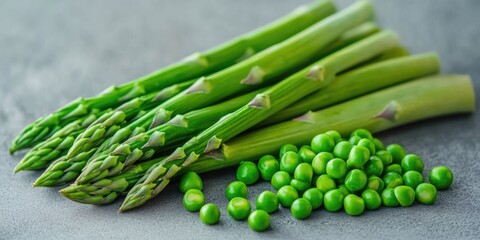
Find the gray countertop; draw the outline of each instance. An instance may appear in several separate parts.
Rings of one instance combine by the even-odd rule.
[[[193,52],[209,48],[279,17],[305,1],[283,1],[253,0],[249,1],[219,0],[197,1],[192,0],[164,1],[21,1],[0,1],[0,187],[2,199],[0,206],[0,239],[84,239],[88,238],[121,239],[157,238],[202,239],[280,238],[301,239],[335,238],[350,239],[378,237],[382,239],[471,238],[479,237],[480,221],[480,155],[480,114],[452,116],[412,124],[378,134],[387,143],[399,142],[409,151],[421,155],[425,160],[427,170],[438,164],[450,165],[455,174],[455,182],[450,190],[440,192],[436,204],[432,206],[415,205],[410,208],[387,208],[368,212],[360,217],[350,217],[343,212],[330,213],[323,210],[314,212],[309,220],[297,221],[284,209],[272,216],[272,229],[263,233],[252,233],[245,222],[236,222],[227,216],[224,190],[227,184],[234,179],[234,169],[203,175],[207,201],[217,203],[221,209],[222,219],[217,226],[207,226],[201,223],[197,214],[184,211],[181,202],[182,195],[174,183],[158,197],[137,210],[122,214],[116,213],[121,201],[102,207],[77,204],[65,199],[57,193],[58,189],[31,188],[31,184],[40,172],[19,173],[14,177],[12,170],[23,154],[9,155],[7,151],[10,141],[29,122],[56,109],[76,97],[93,95],[112,84],[119,84],[157,69]],[[375,2],[380,24],[399,33],[403,42],[413,53],[436,51],[441,57],[444,72],[471,74],[476,88],[476,94],[480,97],[480,27],[480,1],[473,0],[467,1],[430,0],[382,1]],[[269,186],[265,182],[250,188],[250,200]],[[338,6],[345,6],[348,1],[338,1]]]

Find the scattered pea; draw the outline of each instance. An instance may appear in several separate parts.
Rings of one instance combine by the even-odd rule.
[[[384,167],[388,166],[388,165],[392,164],[392,158],[391,154],[388,151],[382,150],[378,151],[377,151],[375,155],[381,159]]]
[[[236,197],[241,197],[246,198],[248,191],[246,184],[242,182],[238,181],[234,181],[227,186],[226,191],[226,196],[228,200],[230,200]]]
[[[349,189],[348,191],[348,187],[347,189],[346,186],[342,184],[343,185],[340,185],[336,188],[341,191],[344,195],[345,196],[349,195],[351,193]]]
[[[300,163],[296,168],[294,172],[294,178],[301,181],[308,183],[310,183],[312,180],[313,174],[313,170],[310,164],[306,163]]]
[[[184,175],[183,175],[181,179],[180,178],[179,187],[181,192],[184,193],[191,189],[194,189],[203,190],[203,184],[202,180],[197,173],[193,172],[189,172]]]
[[[334,130],[329,130],[331,131],[327,131],[325,134],[329,135],[334,141],[336,145],[337,144],[342,141],[342,137],[341,137],[340,133]]]
[[[237,170],[236,175],[237,180],[243,182],[247,185],[250,185],[258,181],[259,177],[259,172],[256,164],[250,161],[246,161],[241,163]]]
[[[392,164],[386,167],[384,173],[385,171],[385,174],[389,172],[393,172],[398,174],[401,175],[403,174],[403,171],[401,166],[399,165],[401,164]]]
[[[324,195],[318,188],[311,188],[304,192],[304,193],[302,197],[306,199],[310,202],[311,205],[313,210],[317,209],[321,207],[323,203]]]
[[[366,208],[370,210],[374,210],[379,208],[380,207],[382,203],[382,199],[378,192],[372,189],[367,189],[362,192],[362,195],[361,195],[365,203]]]
[[[326,167],[328,162],[334,158],[333,154],[326,152],[321,152],[323,153],[318,153],[312,161],[312,166],[314,173],[319,175],[324,174],[326,174]]]
[[[333,159],[327,163],[326,170],[327,175],[333,179],[340,179],[344,178],[347,173],[347,165],[344,160],[343,160],[339,158],[334,158],[336,159]]]
[[[345,179],[345,185],[348,190],[352,192],[360,191],[361,190],[366,186],[368,179],[366,173],[361,170],[357,169],[352,169],[347,175]]]
[[[333,212],[340,210],[343,206],[343,200],[345,196],[344,195],[341,191],[337,189],[334,189],[329,191],[324,194],[324,206],[326,210]]]
[[[370,131],[369,131],[365,129],[356,129],[356,130],[352,132],[351,136],[358,136],[358,137],[367,139],[372,140],[373,138],[373,137]]]
[[[251,211],[251,206],[248,200],[244,198],[240,197],[236,197],[229,201],[227,208],[227,211],[230,216],[236,220],[242,220],[246,219],[249,215]]]
[[[361,169],[365,163],[369,160],[370,156],[369,150],[365,147],[361,146],[354,146],[350,152],[349,157],[347,161],[347,166],[351,168],[354,168]]]
[[[253,230],[258,232],[265,231],[270,225],[270,220],[271,222],[270,216],[266,211],[262,210],[256,210],[249,214],[248,221],[249,227]]]
[[[379,157],[375,156],[371,156],[369,160],[367,162],[363,167],[363,169],[368,176],[372,176],[372,175],[376,176],[380,176],[382,175],[384,166],[382,161]]]
[[[303,162],[308,163],[312,163],[313,160],[316,155],[316,153],[312,150],[310,146],[302,146],[299,151],[299,154]]]
[[[287,144],[283,145],[280,149],[279,154],[279,158],[281,159],[285,153],[291,151],[296,153],[298,152],[298,148],[295,145],[291,144]]]
[[[375,153],[376,152],[374,143],[369,139],[365,138],[361,139],[357,144],[357,146],[362,146],[366,147],[369,151],[370,155],[374,155]]]
[[[370,176],[368,179],[367,185],[366,187],[367,189],[371,189],[377,192],[377,193],[381,193],[384,189],[384,183],[382,179],[376,176]]]
[[[439,166],[435,167],[430,171],[429,178],[430,183],[434,185],[438,190],[443,190],[449,188],[453,181],[453,174],[451,170],[448,167],[444,166]]]
[[[293,174],[297,166],[302,162],[300,157],[297,153],[292,151],[287,151],[282,157],[280,161],[280,170],[283,171],[284,171],[290,174]]]
[[[335,145],[333,152],[333,155],[337,158],[338,158],[342,159],[346,161],[353,146],[350,142],[346,141],[341,141]]]
[[[263,180],[268,181],[270,181],[274,173],[278,172],[280,169],[280,165],[278,160],[274,157],[270,155],[265,155],[259,159],[257,166],[259,170],[261,176]]]
[[[277,171],[272,177],[271,181],[271,185],[277,190],[284,186],[289,185],[291,181],[291,175],[284,171]]]
[[[406,154],[406,152],[402,146],[398,144],[392,144],[388,146],[387,147],[387,151],[391,154],[393,163],[401,163],[401,161]]]
[[[412,205],[415,199],[415,193],[414,189],[408,186],[401,185],[403,186],[398,186],[394,188],[394,193],[397,200],[402,207],[408,207]]]
[[[299,193],[302,193],[307,190],[311,187],[311,182],[306,182],[296,179],[292,179],[290,183],[290,186],[294,187]]]
[[[312,210],[312,206],[309,200],[308,200],[304,198],[297,198],[292,204],[290,209],[291,211],[291,213],[295,218],[300,220],[308,218],[311,214]]]
[[[349,140],[350,143],[354,146],[356,146],[358,143],[362,138],[358,136],[351,136]]]
[[[291,186],[287,185],[280,188],[277,192],[277,197],[280,203],[283,207],[289,208],[294,201],[298,198],[299,198],[299,195],[296,189]]]
[[[415,191],[415,197],[417,201],[423,204],[429,205],[433,204],[436,200],[437,196],[437,190],[435,186],[429,183],[422,183],[417,186],[417,187]]]
[[[402,176],[397,173],[393,172],[389,172],[384,175],[383,179],[384,185],[385,183],[385,188],[394,188],[398,186],[403,185],[403,180]]]
[[[314,151],[318,153],[323,152],[332,152],[335,145],[335,141],[334,140],[330,135],[324,134],[319,134],[313,138],[311,142],[311,146]]]
[[[420,184],[424,182],[422,174],[416,171],[412,170],[410,170],[403,174],[402,178],[405,185],[413,188],[414,190]]]
[[[385,189],[384,189],[381,196],[383,205],[387,207],[398,207],[400,204],[397,199],[395,195],[394,190],[393,188],[387,188]]]
[[[336,188],[336,184],[334,180],[327,175],[325,174],[323,174],[319,176],[316,182],[316,187],[322,191],[324,193]]]
[[[376,151],[385,150],[384,144],[383,143],[380,139],[376,138],[375,139],[374,137],[373,142],[375,146]]]
[[[272,213],[278,210],[279,204],[279,202],[277,196],[273,192],[269,191],[264,191],[257,196],[256,201],[256,209],[264,210],[268,213]]]
[[[220,218],[220,212],[217,206],[216,205],[212,203],[207,203],[209,204],[205,204],[200,210],[200,218],[202,221],[203,222],[208,225],[212,225],[218,223],[218,222]]]
[[[348,194],[344,199],[343,205],[346,213],[352,216],[356,216],[360,215],[364,212],[365,208],[365,204],[364,200],[360,197],[355,195],[356,194]]]
[[[424,168],[424,164],[422,160],[418,155],[412,154],[408,154],[404,156],[401,162],[401,167],[404,173],[405,172],[412,170],[422,173]]]
[[[183,204],[186,210],[193,212],[199,211],[205,203],[205,199],[204,195],[200,190],[196,189],[190,189],[184,194],[183,199]]]

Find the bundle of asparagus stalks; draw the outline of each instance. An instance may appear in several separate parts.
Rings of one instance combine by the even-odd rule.
[[[373,21],[374,9],[369,1],[358,1],[339,12],[330,0],[318,0],[310,4],[299,8],[277,21],[202,53],[196,53],[176,63],[144,77],[119,86],[114,86],[91,98],[80,98],[51,114],[41,118],[27,126],[13,142],[10,149],[12,153],[20,149],[31,148],[15,169],[14,172],[47,169],[34,183],[35,187],[71,185],[59,191],[63,196],[77,202],[88,204],[106,204],[127,193],[120,210],[125,211],[139,206],[160,193],[172,179],[188,171],[205,172],[233,166],[244,160],[253,161],[264,155],[274,153],[283,143],[304,144],[318,133],[332,129],[346,135],[358,127],[376,132],[419,120],[449,114],[474,112],[474,94],[469,76],[440,74],[439,57],[434,53],[410,55],[393,32],[379,28]]]

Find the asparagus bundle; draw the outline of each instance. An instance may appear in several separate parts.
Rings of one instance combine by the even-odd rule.
[[[357,128],[367,128],[374,132],[378,132],[401,125],[416,121],[433,117],[457,113],[474,112],[474,102],[473,89],[469,77],[460,75],[438,75],[416,80],[369,94],[325,109],[317,112],[309,112],[306,117],[285,122],[239,136],[223,144],[220,149],[201,157],[198,161],[183,169],[179,173],[190,171],[199,172],[211,171],[237,165],[242,161],[256,159],[263,155],[270,154],[286,142],[292,142],[297,145],[308,144],[308,137],[326,130],[335,129],[340,132],[346,134]],[[88,204],[108,204],[117,198],[119,194],[130,188],[144,175],[148,168],[163,160],[162,158],[130,166],[121,174],[114,177],[103,179],[92,184],[72,185],[61,190],[60,193],[71,200]],[[398,112],[388,114],[397,114],[394,119],[381,114],[391,106],[391,102],[395,102]],[[456,100],[443,105],[443,97],[453,98]],[[170,166],[178,164],[180,160],[168,162]],[[425,104],[414,104],[426,100]],[[460,97],[456,97],[458,93],[462,93]]]
[[[312,4],[300,7],[284,17],[270,24],[225,43],[202,53],[196,53],[178,62],[146,76],[119,86],[113,86],[96,96],[89,98],[79,98],[46,117],[42,117],[30,124],[15,138],[10,147],[10,153],[35,145],[54,133],[67,124],[80,118],[90,113],[95,109],[100,110],[115,107],[124,102],[149,92],[156,91],[169,86],[214,72],[232,65],[248,57],[288,38],[335,12],[335,7],[330,0],[318,0]]]

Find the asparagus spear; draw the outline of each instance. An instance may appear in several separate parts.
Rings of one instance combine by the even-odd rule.
[[[314,135],[328,130],[335,129],[346,135],[358,128],[369,128],[373,133],[423,119],[455,113],[473,112],[475,104],[472,85],[468,76],[456,75],[436,75],[395,86],[369,94],[317,112],[308,113],[308,118],[314,121],[294,120],[285,122],[239,136],[223,144],[221,148],[202,157],[196,162],[180,171],[180,174],[187,171],[204,172],[211,171],[236,165],[242,161],[258,159],[263,155],[275,153],[285,142],[291,142],[298,145],[307,144]],[[60,193],[71,200],[87,204],[107,204],[116,199],[119,195],[133,186],[145,173],[151,167],[164,159],[160,158],[130,166],[122,174],[109,178],[103,179],[94,183],[78,185],[74,184],[61,190]],[[392,102],[396,102],[398,111],[394,120],[376,117]],[[456,100],[443,105],[444,97]],[[179,159],[168,163],[169,165],[178,164]],[[425,104],[416,104],[416,103],[427,100]],[[431,111],[423,111],[427,108]]]
[[[330,0],[318,0],[313,3],[299,8],[282,18],[252,32],[248,33],[202,53],[196,53],[176,63],[133,81],[117,86],[113,86],[96,96],[89,98],[80,98],[70,103],[46,117],[42,117],[30,124],[15,138],[10,147],[10,153],[32,146],[40,142],[61,127],[91,112],[92,109],[105,109],[117,106],[121,103],[149,92],[156,91],[174,84],[211,73],[232,65],[248,57],[288,38],[303,30],[311,25],[335,12],[335,7]]]
[[[126,210],[139,206],[160,192],[168,183],[178,170],[195,162],[200,154],[212,151],[220,147],[221,143],[228,140],[258,123],[303,97],[326,86],[335,79],[336,74],[355,65],[379,55],[384,51],[398,45],[398,39],[392,32],[383,31],[358,42],[327,57],[307,68],[295,74],[264,92],[259,94],[246,105],[229,115],[223,118],[212,126],[188,141],[183,146],[178,148],[162,162],[152,167],[150,172],[130,191],[121,209]],[[173,165],[167,169],[162,163],[177,159],[182,159],[178,165]]]

